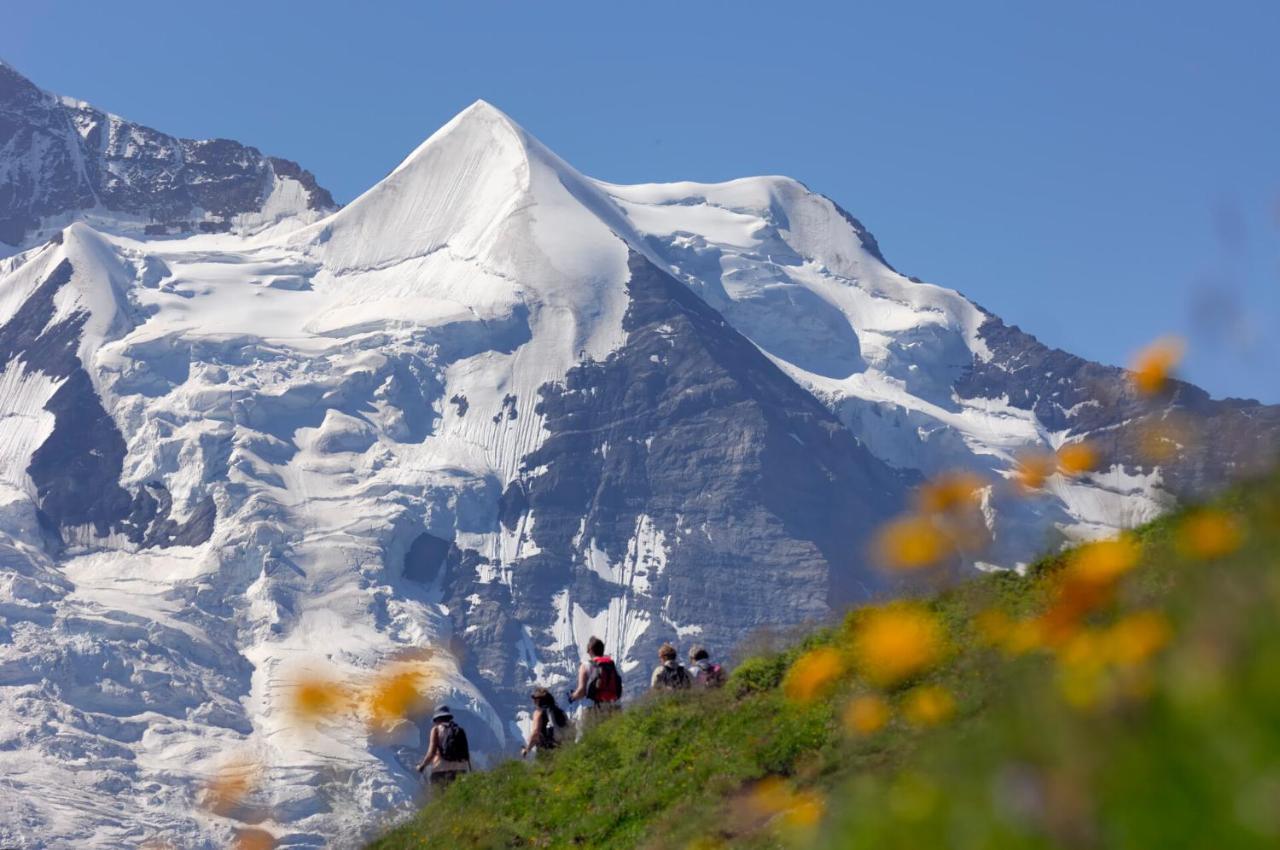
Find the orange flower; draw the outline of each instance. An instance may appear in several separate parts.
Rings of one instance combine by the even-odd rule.
[[[1222,511],[1213,509],[1202,509],[1188,516],[1180,523],[1177,533],[1177,548],[1185,557],[1210,560],[1224,557],[1234,552],[1243,544],[1244,530],[1241,523],[1234,517]]]
[[[1178,457],[1197,442],[1197,433],[1188,417],[1176,414],[1169,414],[1160,419],[1150,418],[1142,420],[1134,427],[1137,441],[1137,450],[1143,459],[1150,463],[1166,463]]]
[[[980,642],[987,646],[999,646],[1005,643],[1010,636],[1014,628],[1014,624],[1011,618],[1003,611],[996,609],[987,609],[974,616],[974,627]]]
[[[1117,664],[1124,666],[1135,666],[1143,663],[1167,644],[1172,635],[1172,627],[1164,614],[1152,611],[1142,611],[1129,614],[1111,626],[1106,635],[1110,659]]]
[[[939,661],[945,649],[945,635],[941,625],[933,614],[922,606],[912,603],[897,603],[880,608],[870,609],[857,621],[852,641],[852,648],[859,670],[871,682],[882,687],[892,686],[931,667]]]
[[[1037,490],[1043,487],[1047,479],[1057,469],[1057,461],[1052,455],[1041,451],[1024,451],[1017,454],[1014,479],[1023,490]]]
[[[949,554],[950,542],[931,520],[925,517],[912,515],[900,518],[885,525],[877,535],[875,546],[877,560],[885,566],[900,570],[915,570],[935,565]]]
[[[784,685],[784,692],[789,699],[801,702],[808,702],[823,694],[844,671],[844,660],[838,651],[830,647],[819,647],[808,652],[796,660],[788,672]]]
[[[1136,391],[1141,395],[1148,396],[1156,395],[1164,390],[1174,369],[1181,360],[1185,349],[1184,341],[1176,337],[1165,337],[1154,342],[1142,350],[1135,356],[1130,371],[1130,379]]]
[[[237,757],[224,764],[206,784],[204,790],[204,805],[215,814],[225,816],[229,815],[241,806],[256,787],[260,779],[261,769],[257,764],[244,757]]]
[[[791,829],[807,829],[816,825],[823,815],[825,807],[824,801],[816,793],[807,791],[795,792],[779,777],[770,776],[756,783],[746,797],[747,806],[758,816],[769,818],[780,816],[781,826]]]
[[[424,691],[428,676],[420,669],[402,668],[382,674],[372,685],[367,698],[370,719],[375,725],[386,726],[410,715],[426,709]]]
[[[340,683],[319,678],[305,678],[295,683],[291,690],[290,708],[293,714],[300,719],[315,722],[338,713],[345,707],[350,696],[349,689]]]
[[[940,514],[966,510],[975,507],[979,504],[985,484],[980,477],[970,472],[958,471],[940,475],[931,481],[920,486],[916,491],[915,498],[919,511],[924,514]]]
[[[913,725],[924,727],[937,725],[951,719],[955,710],[955,702],[950,692],[941,686],[933,685],[925,685],[912,690],[906,697],[903,703],[903,716]]]
[[[1137,566],[1141,556],[1141,546],[1133,535],[1123,535],[1115,538],[1088,543],[1070,554],[1068,564],[1068,577],[1098,584],[1110,583]]]
[[[1063,445],[1057,450],[1057,465],[1058,471],[1065,475],[1074,476],[1093,470],[1098,465],[1098,452],[1087,440]]]
[[[846,708],[843,719],[846,729],[853,734],[860,736],[870,736],[881,730],[889,721],[891,712],[888,703],[882,698],[876,695],[862,695],[853,699]]]
[[[795,794],[790,804],[783,813],[782,818],[783,827],[793,830],[809,830],[817,825],[825,812],[825,802],[817,793],[805,791]]]
[[[276,845],[276,840],[270,833],[256,829],[246,829],[238,832],[236,837],[235,850],[272,850]]]

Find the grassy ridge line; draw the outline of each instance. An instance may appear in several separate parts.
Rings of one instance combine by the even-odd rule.
[[[583,741],[533,765],[513,761],[463,780],[371,848],[641,847],[645,848],[786,847],[1264,847],[1280,842],[1280,637],[1280,582],[1277,571],[1280,488],[1274,479],[1243,488],[1218,503],[1246,523],[1247,543],[1230,557],[1207,562],[1181,555],[1173,542],[1186,514],[1168,517],[1139,530],[1144,559],[1068,645],[1006,654],[979,631],[980,613],[997,610],[1016,621],[1044,611],[1054,598],[1064,558],[1047,559],[1025,579],[1005,574],[983,577],[926,601],[947,630],[951,652],[945,663],[885,695],[895,717],[874,735],[851,735],[842,719],[851,699],[873,689],[850,673],[808,702],[789,700],[780,686],[796,659],[819,647],[844,644],[862,614],[853,611],[844,628],[817,631],[790,651],[748,659],[734,672],[724,692],[646,700],[586,734]],[[1118,671],[1083,661],[1092,692],[1076,680],[1081,669],[1065,646],[1085,645],[1118,617],[1156,610],[1172,627],[1172,642],[1155,661]],[[952,694],[957,709],[949,722],[932,727],[905,722],[902,704],[927,685]],[[776,787],[759,784],[768,777],[785,777]]]

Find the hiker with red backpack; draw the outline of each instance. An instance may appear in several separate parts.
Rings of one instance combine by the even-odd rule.
[[[606,655],[603,640],[593,636],[587,642],[588,660],[579,665],[577,688],[568,695],[569,704],[581,699],[590,699],[592,703],[588,710],[588,717],[597,721],[621,708],[622,680],[616,664],[611,657]]]
[[[547,752],[558,747],[564,733],[559,732],[568,726],[568,716],[558,705],[553,695],[546,688],[538,686],[534,689],[530,696],[535,707],[530,734],[521,752],[522,758],[532,752]]]
[[[711,662],[708,651],[704,646],[696,645],[689,650],[690,667],[693,673],[695,686],[705,689],[710,689],[722,687],[727,677],[723,667],[719,664]]]
[[[417,767],[418,772],[423,773],[430,766],[429,784],[433,792],[448,786],[460,775],[472,769],[466,732],[454,720],[448,705],[441,705],[434,713],[427,752]]]
[[[678,653],[676,648],[669,643],[663,643],[658,652],[661,663],[653,672],[651,679],[651,689],[667,691],[688,690],[692,684],[692,678],[686,668],[678,662]]]

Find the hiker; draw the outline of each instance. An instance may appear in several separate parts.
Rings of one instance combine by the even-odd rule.
[[[721,665],[710,661],[709,652],[704,646],[696,645],[690,649],[689,654],[690,667],[693,671],[694,685],[706,689],[719,688],[725,683],[726,675]]]
[[[525,745],[521,751],[522,758],[532,751],[543,752],[552,750],[559,746],[561,734],[558,730],[564,729],[568,724],[568,716],[559,706],[554,697],[546,688],[539,686],[530,695],[535,708],[532,720],[532,727]]]
[[[417,768],[420,774],[430,765],[429,782],[432,790],[443,789],[461,774],[472,770],[466,733],[454,720],[448,705],[441,705],[434,713],[427,752]]]
[[[678,662],[678,653],[676,648],[669,643],[664,643],[659,649],[658,654],[661,664],[654,670],[651,680],[651,690],[684,690],[690,688],[693,680],[686,668]]]
[[[589,716],[597,720],[615,712],[621,707],[620,702],[622,694],[622,678],[613,659],[605,654],[605,647],[602,640],[593,636],[587,642],[587,650],[588,660],[579,665],[577,688],[567,696],[570,704],[583,698],[590,699],[592,704],[589,708]]]

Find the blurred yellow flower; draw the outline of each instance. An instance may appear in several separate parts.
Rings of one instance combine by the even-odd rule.
[[[373,683],[367,695],[367,701],[370,720],[376,725],[385,726],[410,715],[426,710],[424,691],[428,678],[423,670],[402,668],[381,674]]]
[[[985,646],[1000,646],[1004,644],[1011,634],[1014,628],[1014,622],[1006,613],[998,609],[987,609],[980,612],[974,617],[973,624],[979,640]]]
[[[915,498],[918,509],[922,514],[934,514],[955,512],[975,507],[980,503],[983,489],[986,485],[980,477],[970,472],[958,471],[943,474],[920,486],[916,491]]]
[[[747,806],[755,815],[768,819],[780,816],[780,825],[790,829],[807,829],[816,825],[823,815],[825,808],[824,800],[814,792],[806,791],[796,792],[778,777],[770,776],[759,781],[752,788],[746,798]]]
[[[793,798],[792,792],[781,778],[774,776],[768,776],[756,783],[751,788],[746,799],[748,806],[755,814],[766,817],[771,817],[785,810]]]
[[[823,694],[840,676],[844,671],[844,661],[839,651],[830,647],[819,647],[804,654],[795,661],[788,672],[784,684],[784,692],[789,699],[802,702],[808,702]]]
[[[902,707],[903,715],[911,724],[922,727],[934,726],[949,720],[955,712],[955,701],[948,689],[935,685],[926,685],[914,689],[905,697]]]
[[[1039,450],[1020,452],[1015,459],[1014,481],[1025,491],[1039,490],[1043,487],[1047,479],[1057,469],[1057,462],[1055,456]]]
[[[224,763],[205,784],[203,801],[206,808],[217,815],[227,816],[240,807],[257,786],[261,775],[261,769],[259,765],[246,757],[241,756]]]
[[[913,603],[898,603],[867,610],[856,623],[852,641],[852,648],[858,669],[872,683],[882,687],[892,686],[931,667],[939,661],[945,649],[945,636],[941,624],[927,608]]]
[[[1181,360],[1185,349],[1185,341],[1176,337],[1165,337],[1154,342],[1138,352],[1133,361],[1129,372],[1131,383],[1139,394],[1149,396],[1162,392],[1166,387],[1173,370]]]
[[[898,570],[915,570],[935,565],[948,555],[950,548],[950,541],[928,517],[911,515],[894,520],[882,527],[875,540],[875,551],[877,559],[882,565]]]
[[[1133,427],[1136,438],[1136,450],[1143,459],[1150,463],[1166,463],[1177,458],[1182,453],[1195,446],[1198,440],[1197,429],[1190,418],[1176,413],[1168,413],[1159,418],[1149,418],[1141,420]]]
[[[1086,441],[1064,444],[1057,450],[1057,470],[1065,475],[1074,476],[1088,472],[1096,468],[1098,464],[1098,453],[1092,444]]]
[[[235,850],[272,850],[276,845],[276,840],[271,834],[262,830],[252,829],[238,831],[236,838]]]
[[[291,689],[290,709],[298,719],[315,722],[338,713],[346,706],[350,695],[349,689],[341,683],[320,678],[304,678],[295,683]]]
[[[1143,663],[1168,643],[1172,635],[1172,626],[1163,614],[1153,611],[1142,611],[1128,614],[1111,626],[1107,633],[1108,654],[1115,663],[1126,666],[1135,666]]]
[[[1125,534],[1115,538],[1088,543],[1071,553],[1068,560],[1067,577],[1097,584],[1108,584],[1136,567],[1141,557],[1141,546],[1134,536]]]
[[[861,695],[851,700],[845,710],[843,718],[845,727],[850,733],[860,736],[870,736],[881,730],[888,723],[891,713],[889,705],[882,697],[875,695]]]
[[[1179,525],[1176,538],[1178,550],[1186,557],[1201,559],[1214,559],[1224,557],[1234,552],[1244,543],[1244,529],[1239,520],[1227,513],[1216,509],[1203,509],[1188,515]]]
[[[818,825],[825,811],[825,802],[819,795],[813,792],[807,791],[796,793],[782,815],[782,822],[785,828],[796,830],[808,830]]]

